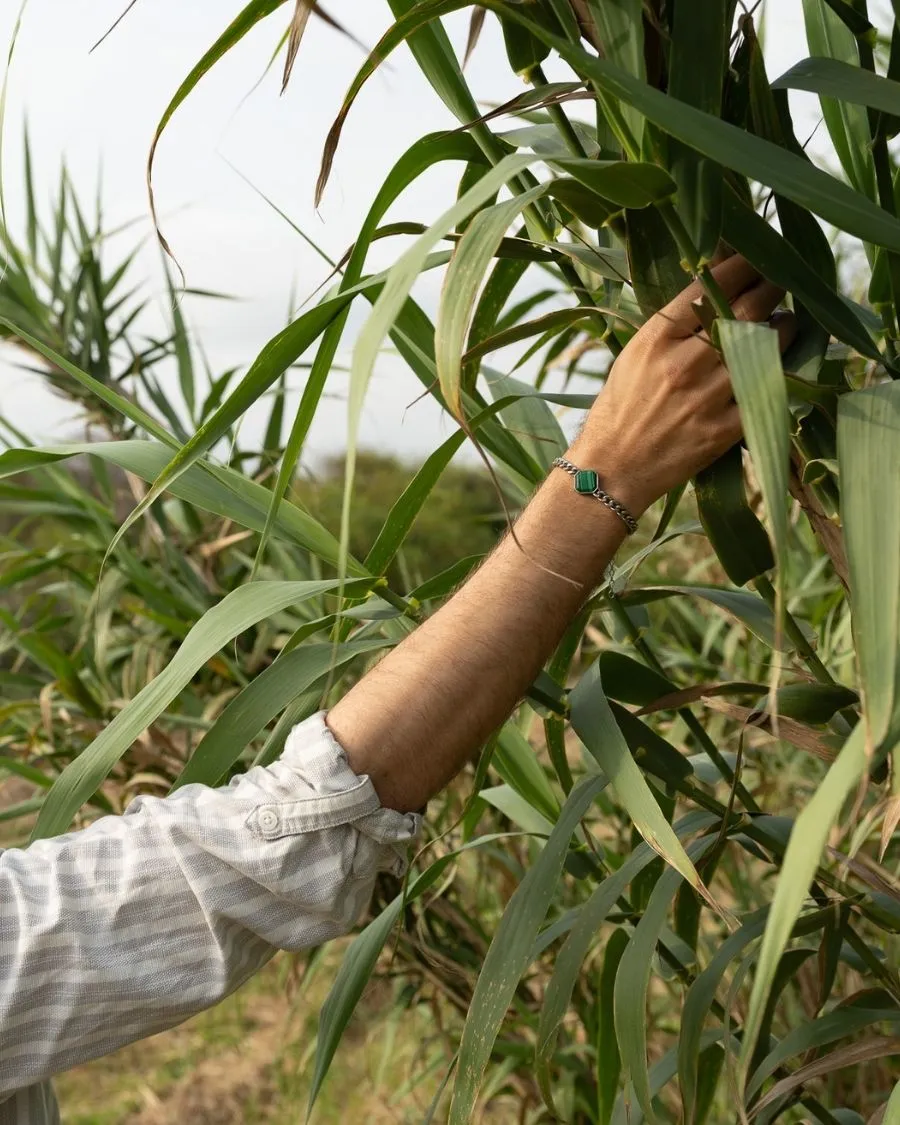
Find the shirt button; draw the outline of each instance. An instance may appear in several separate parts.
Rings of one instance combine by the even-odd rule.
[[[270,809],[263,809],[259,816],[259,822],[261,827],[268,832],[275,830],[278,826],[279,820],[277,813]]]

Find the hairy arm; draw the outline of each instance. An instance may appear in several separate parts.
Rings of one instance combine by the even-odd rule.
[[[453,598],[372,670],[330,712],[326,720],[358,773],[369,775],[384,806],[400,810],[418,809],[456,774],[474,750],[506,718],[553,650],[625,537],[624,523],[602,503],[574,492],[571,477],[556,469],[535,495],[508,536]],[[580,467],[597,469],[602,487],[638,517],[659,497],[707,466],[740,438],[740,421],[729,378],[718,355],[701,333],[691,305],[701,294],[693,285],[643,327],[619,357],[580,435],[565,456]],[[758,277],[743,259],[734,256],[713,271],[741,319],[768,319],[783,293]],[[784,347],[794,333],[792,317],[784,314],[774,320]]]

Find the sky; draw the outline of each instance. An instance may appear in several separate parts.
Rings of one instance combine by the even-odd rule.
[[[175,115],[158,148],[153,181],[161,224],[191,287],[230,293],[235,302],[185,297],[183,311],[216,371],[249,363],[270,337],[285,325],[292,294],[304,299],[327,277],[330,268],[257,194],[263,192],[334,259],[347,249],[386,173],[407,146],[424,133],[456,124],[403,47],[368,83],[348,119],[324,201],[316,211],[313,195],[323,141],[363,56],[359,48],[315,18],[310,21],[287,92],[279,96],[280,66],[256,86],[286,25],[291,6],[286,5],[252,32],[209,73]],[[22,129],[27,118],[40,200],[49,200],[64,160],[79,194],[92,199],[100,175],[108,228],[136,219],[138,223],[110,244],[110,254],[124,253],[138,236],[147,236],[134,273],[162,308],[160,258],[151,233],[144,169],[149,145],[162,111],[193,65],[243,5],[239,0],[139,0],[119,26],[94,52],[90,48],[122,11],[126,0],[27,0],[9,75],[2,166],[5,201],[11,229],[22,216]],[[429,397],[417,401],[422,387],[396,356],[380,359],[367,399],[360,443],[414,459],[427,453],[454,428]],[[11,365],[9,352],[0,351],[0,414],[11,418],[39,444],[79,435],[74,410]],[[508,72],[501,39],[491,18],[465,73],[479,102],[496,103],[521,92],[523,84]],[[346,377],[335,371],[309,437],[307,462],[344,450],[346,439]],[[388,217],[430,223],[454,198],[458,172],[437,168],[411,186]],[[780,73],[806,54],[799,0],[777,0],[778,34],[766,39],[770,74]],[[385,0],[332,0],[326,8],[371,46],[392,21]],[[397,257],[401,240],[376,244],[369,265],[384,269]],[[0,43],[10,43],[18,1],[8,0],[0,14]],[[430,312],[436,307],[440,277],[434,275],[415,293]],[[467,12],[444,21],[460,50],[466,39]],[[815,127],[818,109],[801,94],[797,106],[800,123]],[[303,372],[293,372],[292,387],[302,388]],[[361,306],[350,325],[357,327],[366,312]],[[339,364],[349,361],[349,346],[338,355]],[[245,425],[262,426],[259,415]]]

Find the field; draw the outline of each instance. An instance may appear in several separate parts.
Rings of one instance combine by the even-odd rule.
[[[148,332],[144,290],[132,287],[133,253],[112,250],[101,206],[89,210],[64,172],[48,208],[37,200],[26,139],[22,229],[3,229],[0,325],[15,354],[90,423],[85,441],[43,447],[5,418],[0,456],[0,781],[12,795],[0,815],[7,844],[49,838],[187,781],[215,785],[278,756],[291,725],[342,697],[445,607],[568,450],[572,415],[603,421],[618,374],[638,371],[657,339],[701,344],[723,386],[721,411],[742,423],[715,452],[654,491],[639,530],[584,601],[507,719],[468,754],[460,779],[432,801],[410,880],[378,879],[368,922],[351,938],[308,954],[312,972],[283,957],[220,1010],[63,1078],[60,1088],[72,1122],[240,1121],[355,1120],[594,1124],[899,1125],[900,853],[900,172],[900,9],[853,0],[803,0],[808,57],[783,75],[769,74],[764,37],[778,34],[778,5],[655,0],[389,1],[384,38],[361,61],[322,153],[316,198],[326,192],[344,128],[378,68],[407,47],[447,114],[447,126],[398,153],[346,255],[323,269],[322,284],[249,364],[215,371],[187,317],[177,245],[168,244],[153,173],[172,123],[212,69],[257,27],[270,29],[285,83],[303,81],[304,33],[319,5],[250,0],[163,106],[146,168],[167,320],[163,332]],[[388,349],[444,411],[447,436],[417,465],[360,447],[360,422],[376,368]],[[487,26],[502,37],[513,94],[485,110],[462,65]],[[312,472],[305,457],[311,424],[347,370],[347,449]],[[485,607],[471,657],[518,632],[517,589],[501,589]],[[423,224],[405,215],[406,190],[439,165],[459,178]],[[605,443],[642,480],[653,425],[624,442],[626,415]],[[808,150],[791,114],[800,93],[817,99],[820,148]],[[673,427],[654,459],[661,464],[698,420],[674,410],[651,420]],[[682,402],[683,369],[668,359],[653,370],[668,403]],[[757,271],[741,292],[724,291],[734,252]],[[468,42],[454,42],[442,19],[469,7]],[[741,314],[742,302],[763,290],[772,298],[761,315]],[[447,701],[437,671],[412,686]],[[468,705],[499,699],[480,683],[467,685]],[[388,269],[371,265],[374,245],[393,248]],[[673,315],[689,281],[697,298]]]

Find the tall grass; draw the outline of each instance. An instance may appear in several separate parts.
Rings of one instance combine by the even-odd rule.
[[[446,1081],[451,1125],[470,1121],[480,1095],[514,1088],[525,1120],[654,1121],[900,1120],[892,1076],[900,1011],[895,939],[900,927],[895,830],[900,814],[900,324],[900,240],[892,140],[900,119],[897,21],[867,11],[865,0],[803,0],[810,58],[771,81],[752,17],[742,5],[663,0],[389,1],[394,21],[352,81],[326,145],[317,190],[324,191],[343,124],[379,63],[405,43],[457,124],[399,153],[332,288],[199,407],[198,380],[172,333],[191,429],[148,409],[14,309],[3,313],[9,332],[47,362],[53,377],[123,420],[111,442],[65,450],[15,448],[0,456],[0,471],[55,474],[74,452],[120,466],[149,485],[117,529],[108,509],[90,527],[133,583],[146,582],[147,540],[175,503],[185,521],[204,510],[252,534],[223,556],[240,562],[227,589],[208,583],[191,604],[155,604],[149,617],[178,651],[123,687],[121,705],[102,704],[103,661],[73,666],[51,614],[28,627],[4,618],[9,638],[48,712],[60,709],[97,735],[55,779],[20,756],[6,760],[41,786],[35,838],[63,831],[152,731],[162,729],[192,680],[222,666],[233,696],[175,779],[214,782],[241,760],[271,760],[290,721],[318,703],[335,659],[349,666],[401,638],[449,595],[464,571],[458,565],[413,587],[390,568],[425,500],[469,434],[490,460],[511,509],[521,505],[565,444],[553,407],[586,407],[592,397],[545,390],[552,365],[576,369],[588,349],[613,358],[640,324],[694,276],[705,286],[703,315],[730,368],[747,440],[644,521],[651,530],[591,599],[522,705],[482,753],[464,809],[448,797],[407,887],[388,900],[351,946],[320,1016],[311,1101],[315,1100],[360,994],[386,948],[404,954],[414,997],[439,996],[463,1021]],[[352,348],[348,430],[354,440],[374,361],[387,340],[460,428],[424,463],[364,558],[349,553],[357,450],[350,440],[340,527],[326,529],[292,500],[289,490],[354,302],[372,305]],[[707,266],[724,244],[787,290],[800,330],[782,364],[770,327],[734,323]],[[261,481],[216,454],[243,414],[306,355],[312,359],[299,408]],[[500,20],[511,67],[527,89],[499,112],[482,116],[441,18],[466,7],[472,9],[472,45],[482,20]],[[461,187],[387,272],[365,273],[371,242],[410,230],[382,220],[407,187],[435,163],[458,163]],[[261,19],[290,19],[280,0],[251,0],[173,95],[152,145],[206,72]],[[831,150],[820,168],[793,130],[789,90],[818,94]],[[129,591],[103,589],[83,606],[88,654]],[[845,290],[832,235],[865,266],[866,301]],[[435,321],[409,296],[417,278],[446,270]],[[517,343],[532,362],[497,370],[495,353]],[[551,289],[554,311],[536,315],[535,291]],[[290,50],[303,32],[305,0],[297,0]],[[548,83],[542,65],[551,57],[568,78]],[[276,654],[261,677],[253,656]],[[292,79],[302,81],[302,43]]]

